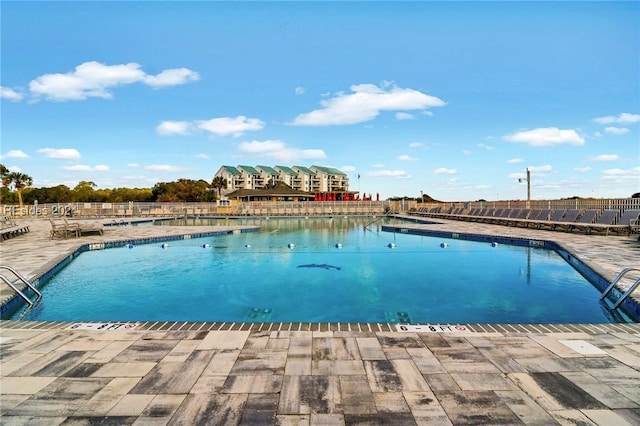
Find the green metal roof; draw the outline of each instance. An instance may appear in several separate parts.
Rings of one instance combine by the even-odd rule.
[[[301,172],[305,174],[312,175],[315,173],[308,168],[303,166],[292,166],[296,168]]]
[[[278,175],[279,173],[273,168],[269,166],[259,165],[255,167],[261,169],[265,172],[272,175]]]
[[[310,167],[312,167],[317,169],[325,173],[330,174],[337,175],[346,176],[346,174],[340,170],[336,168],[323,166],[318,166],[314,165]]]
[[[285,166],[276,165],[275,167],[285,173],[291,175],[295,175],[297,174],[294,170],[289,167]]]
[[[250,174],[254,174],[258,175],[260,174],[254,167],[243,165],[238,165],[238,168]]]
[[[224,165],[221,167],[223,168],[229,173],[235,175],[241,175],[242,173],[236,168],[232,166],[228,166]]]

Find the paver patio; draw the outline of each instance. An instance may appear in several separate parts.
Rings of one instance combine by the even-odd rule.
[[[559,424],[640,425],[640,324],[528,325],[473,325],[465,332],[427,333],[399,332],[389,324],[273,324],[175,323],[171,322],[143,323],[132,329],[102,330],[67,329],[71,323],[4,321],[0,323],[0,421],[3,425],[112,424],[392,424]],[[30,221],[31,232],[0,244],[3,265],[8,263],[30,277],[39,274],[52,263],[81,244],[164,235],[210,231],[214,227],[116,227],[106,230],[104,235],[49,242],[47,225],[41,221]],[[609,279],[626,266],[639,263],[640,247],[634,237],[590,236],[444,221],[440,226],[455,231],[520,236],[556,240]]]

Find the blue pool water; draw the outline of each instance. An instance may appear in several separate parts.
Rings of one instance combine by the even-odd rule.
[[[411,235],[380,232],[381,220],[365,228],[372,218],[336,218],[332,219],[273,219],[260,222],[262,231],[169,242],[165,248],[159,243],[85,252],[54,276],[43,289],[44,298],[23,319],[70,321],[120,321],[337,322],[490,323],[600,323],[612,321],[598,299],[599,292],[555,252],[540,248],[520,247]]]

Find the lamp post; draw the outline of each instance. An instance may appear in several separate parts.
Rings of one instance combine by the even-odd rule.
[[[527,183],[527,208],[530,208],[530,201],[531,197],[530,192],[530,172],[528,168],[526,170],[526,178],[520,178],[517,180],[521,183],[524,181],[528,182]]]

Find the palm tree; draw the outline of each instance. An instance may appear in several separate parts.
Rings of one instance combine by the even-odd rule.
[[[24,188],[32,185],[33,181],[32,177],[24,173],[18,172],[10,172],[2,176],[3,185],[8,186],[13,185],[18,195],[20,210],[22,210],[23,205],[22,192]]]
[[[212,181],[211,186],[216,189],[217,189],[218,195],[218,199],[222,198],[221,197],[221,192],[222,188],[226,188],[227,186],[227,180],[221,176],[216,176]]]

